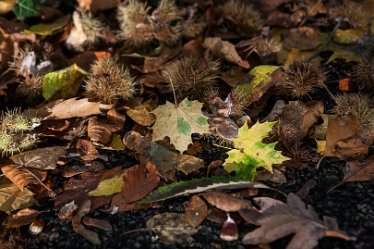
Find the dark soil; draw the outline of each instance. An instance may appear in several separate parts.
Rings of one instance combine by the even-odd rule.
[[[343,176],[342,168],[346,165],[344,161],[330,160],[326,159],[320,166],[318,170],[313,166],[300,170],[287,170],[286,175],[289,182],[276,187],[285,193],[296,192],[309,180],[314,179],[317,185],[309,193],[304,200],[308,204],[312,205],[320,216],[330,216],[336,218],[340,229],[346,232],[351,236],[356,236],[357,240],[353,242],[332,238],[323,238],[317,248],[324,249],[365,249],[374,248],[374,181],[364,182],[346,183],[330,193],[326,193],[330,187],[340,182]],[[97,211],[90,216],[108,219],[113,227],[113,231],[107,233],[96,229],[102,241],[102,245],[95,247],[78,234],[73,231],[70,222],[59,221],[55,212],[42,213],[40,217],[46,224],[44,230],[40,235],[30,238],[27,248],[34,249],[58,248],[65,249],[120,248],[246,248],[240,241],[228,242],[223,241],[219,236],[221,224],[205,221],[197,234],[193,238],[189,244],[169,245],[164,245],[150,232],[144,230],[146,221],[156,214],[166,212],[184,212],[183,202],[188,201],[187,197],[166,200],[161,208],[147,209],[110,215]],[[290,236],[272,243],[270,248],[285,248],[291,237]],[[271,190],[261,190],[258,195],[274,197],[285,200],[284,196]],[[239,238],[242,238],[244,234],[255,227],[242,223],[239,224],[240,234]],[[25,227],[21,232],[25,237],[30,237]]]

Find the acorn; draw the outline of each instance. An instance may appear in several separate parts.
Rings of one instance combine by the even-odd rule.
[[[85,95],[93,100],[108,104],[113,104],[117,103],[121,100],[127,100],[131,99],[134,95],[136,91],[135,90],[134,77],[132,77],[128,69],[125,69],[123,65],[118,64],[116,61],[109,57],[98,59],[92,66],[90,74],[86,80],[85,89]]]
[[[317,64],[309,62],[303,62],[299,60],[293,62],[286,71],[282,72],[282,76],[281,80],[277,85],[282,88],[293,97],[300,98],[308,95],[315,92],[317,91],[315,90],[326,87],[324,83],[326,79],[325,71]]]

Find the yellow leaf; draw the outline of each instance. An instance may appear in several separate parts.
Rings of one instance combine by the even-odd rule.
[[[31,26],[29,29],[24,30],[24,33],[27,34],[33,34],[33,33],[38,35],[45,36],[51,35],[61,30],[69,23],[70,19],[70,15],[68,15],[61,18],[60,18],[54,22],[50,23],[42,23]]]
[[[115,194],[121,192],[123,182],[123,178],[121,173],[120,175],[112,177],[113,178],[106,179],[100,182],[96,189],[93,190],[88,193],[88,196],[95,196],[93,197],[102,196],[107,196]]]

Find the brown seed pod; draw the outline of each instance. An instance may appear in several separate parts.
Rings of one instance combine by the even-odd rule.
[[[128,2],[123,4],[119,6],[117,16],[118,21],[119,19],[121,30],[119,34],[120,38],[124,39],[132,46],[136,46],[136,47],[145,45],[150,42],[153,38],[153,28],[150,22],[148,13],[149,9],[146,4],[136,0],[129,0]]]
[[[187,95],[193,99],[202,99],[205,97],[204,94],[209,92],[213,87],[218,76],[219,62],[208,57],[208,58],[185,57],[175,61],[168,66],[162,71],[162,75],[165,79],[165,81],[173,83],[174,90],[183,96]]]
[[[288,69],[282,73],[282,79],[278,85],[289,93],[293,97],[300,98],[314,92],[319,88],[323,88],[325,79],[326,79],[325,72],[319,65],[314,63],[304,62],[298,60],[292,63]]]
[[[228,20],[235,25],[237,25],[243,30],[253,32],[258,32],[262,29],[263,25],[263,21],[259,12],[255,10],[252,6],[244,3],[238,0],[229,0],[222,5],[218,7],[218,13],[224,16],[224,18]]]
[[[91,72],[86,81],[85,88],[85,95],[88,97],[106,104],[113,104],[117,103],[120,99],[126,100],[130,99],[135,95],[134,78],[130,74],[129,70],[124,68],[123,65],[119,64],[111,58],[103,58],[98,60],[93,64],[91,68]]]
[[[361,94],[353,93],[351,94],[345,94],[334,96],[334,99],[336,103],[335,111],[336,115],[342,117],[352,115],[357,116],[359,123],[361,129],[374,127],[374,103],[367,95]]]
[[[353,1],[349,0],[344,0],[342,4],[338,6],[333,9],[331,15],[333,19],[337,22],[339,21],[343,23],[340,25],[346,28],[359,28],[364,29],[368,26],[370,17],[369,13],[365,10],[358,4]]]
[[[374,50],[373,52],[363,58],[361,58],[358,62],[358,64],[354,66],[352,74],[352,77],[358,86],[359,90],[367,90],[372,92],[373,94],[374,90]]]

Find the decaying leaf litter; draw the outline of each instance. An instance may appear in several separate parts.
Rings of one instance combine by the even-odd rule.
[[[256,1],[142,1],[138,0],[118,1],[68,1],[0,0],[0,102],[1,106],[0,127],[1,175],[0,182],[1,248],[91,248],[93,243],[97,248],[241,248],[250,245],[266,248],[371,248],[374,244],[370,231],[374,228],[373,189],[374,91],[374,30],[373,1],[319,1]]]

